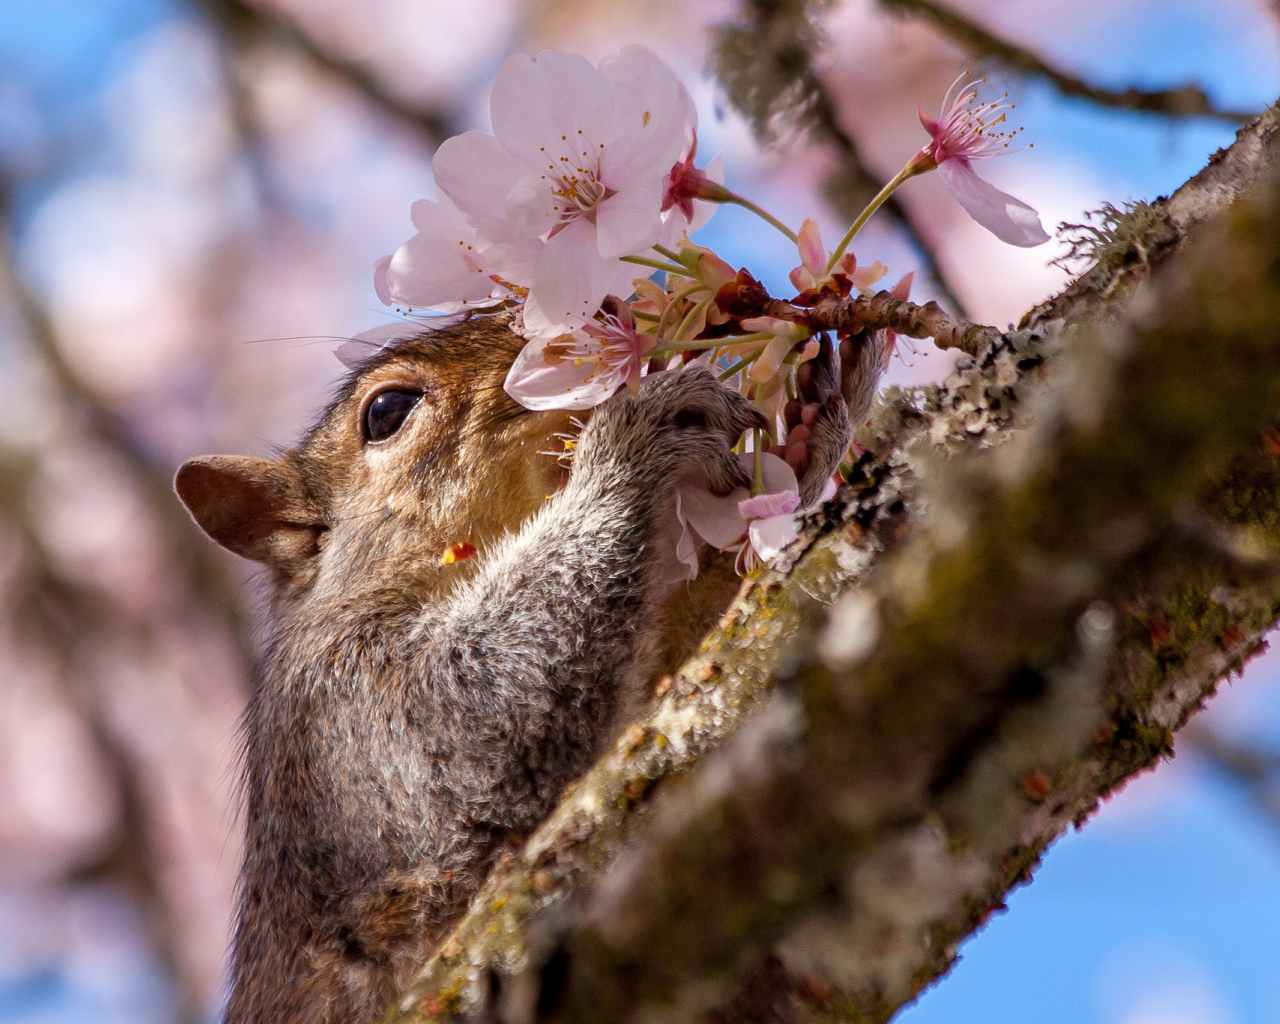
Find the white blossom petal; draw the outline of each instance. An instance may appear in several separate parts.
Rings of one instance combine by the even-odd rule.
[[[597,251],[595,226],[582,218],[572,222],[549,239],[538,256],[530,293],[524,307],[524,326],[532,336],[553,336],[565,333],[587,322],[596,312],[618,275],[618,260],[603,259]]]
[[[970,166],[958,159],[948,159],[938,164],[938,171],[953,196],[975,221],[1006,243],[1022,247],[1033,247],[1049,240],[1034,209],[1021,201],[1002,192],[976,175]]]
[[[785,358],[795,344],[797,339],[792,335],[778,334],[768,341],[762,353],[748,370],[748,378],[755,383],[763,383],[777,376]],[[744,327],[750,322],[744,321]]]
[[[515,236],[521,238],[536,238],[549,232],[556,224],[561,202],[548,186],[545,176],[532,171],[515,182],[502,204],[506,221]]]
[[[412,204],[411,215],[418,232],[392,256],[385,272],[385,286],[390,299],[407,306],[449,312],[482,304],[502,291],[491,279],[477,232],[445,196],[438,202],[421,200]]]
[[[775,556],[798,537],[797,515],[787,514],[752,521],[748,530],[751,546],[762,561],[767,561]]]
[[[658,241],[662,223],[657,215],[662,197],[662,178],[654,174],[627,183],[614,195],[603,201],[597,209],[597,247],[600,255],[605,258],[640,254]]]
[[[747,523],[739,511],[739,502],[750,496],[746,488],[737,488],[724,497],[713,495],[700,479],[676,484],[681,494],[683,513],[689,525],[702,539],[718,548],[723,548],[740,539],[747,530]],[[750,463],[750,456],[746,456],[748,468]]]
[[[457,325],[469,314],[459,313],[453,315],[429,317],[385,324],[360,333],[336,347],[334,353],[337,359],[349,369],[358,369],[388,347],[406,341],[422,338],[438,331]]]
[[[810,219],[805,219],[798,234],[798,250],[801,260],[801,267],[806,270],[815,282],[827,276],[827,252],[821,240],[819,228],[816,222]]]
[[[784,459],[765,451],[762,455],[762,474],[764,486],[766,493],[774,493],[792,491],[798,491],[798,482],[793,469]]]
[[[504,61],[495,78],[490,99],[491,120],[497,141],[526,167],[544,174],[550,165],[558,175],[563,169],[581,165],[584,149],[594,166],[600,145],[607,141],[614,104],[614,94],[606,77],[582,56],[543,49],[535,57],[515,53]]]
[[[375,291],[380,301],[385,305],[391,305],[393,301],[387,281],[387,271],[392,259],[392,255],[385,255],[374,262],[374,283]]]
[[[471,131],[448,139],[440,145],[431,161],[438,191],[449,197],[458,209],[492,242],[509,240],[515,236],[506,218],[506,200],[515,186],[529,171],[492,136],[482,132]]]
[[[702,482],[685,480],[676,483],[681,492],[684,515],[691,527],[707,542],[718,548],[723,548],[735,542],[747,532],[748,522],[741,510],[741,503],[753,498],[745,488],[737,488],[724,497],[712,495]],[[763,453],[761,457],[763,482],[767,493],[798,492],[798,484],[793,470],[784,460],[770,453]],[[735,457],[748,472],[753,472],[754,458],[753,453],[743,453]]]
[[[601,180],[615,190],[620,183],[634,177],[666,174],[679,157],[697,127],[696,109],[687,91],[672,69],[654,53],[644,46],[632,45],[601,62],[600,72],[614,87],[614,108],[609,132],[600,160]]]
[[[794,512],[799,506],[799,490],[789,489],[778,492],[768,492],[742,500],[739,504],[739,512],[747,519],[764,519]]]
[[[518,403],[531,410],[563,409],[580,410],[592,408],[609,398],[623,383],[622,373],[610,368],[603,359],[590,356],[583,358],[566,357],[562,350],[566,343],[562,336],[558,338],[538,338],[526,344],[513,364],[504,382],[504,390]],[[574,339],[578,348],[582,345],[581,339]],[[602,347],[594,346],[597,354]]]
[[[674,560],[663,566],[660,581],[666,585],[697,578],[699,566],[698,552],[704,541],[690,526],[684,510],[683,490],[678,484],[673,495],[674,507],[668,520],[667,533],[669,543],[674,553]]]
[[[537,259],[545,244],[541,239],[529,238],[495,244],[486,249],[484,255],[493,273],[504,281],[526,288],[533,282]]]

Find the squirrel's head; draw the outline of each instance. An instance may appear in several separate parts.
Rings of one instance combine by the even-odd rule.
[[[420,602],[441,596],[471,572],[470,552],[483,550],[532,514],[567,477],[567,471],[543,451],[559,446],[552,434],[570,429],[566,412],[528,412],[507,396],[501,385],[524,341],[510,332],[506,318],[488,315],[390,347],[352,373],[318,421],[297,446],[272,459],[238,456],[208,456],[190,460],[177,471],[175,490],[204,532],[223,546],[272,570],[277,607],[317,603],[332,611],[378,603]]]

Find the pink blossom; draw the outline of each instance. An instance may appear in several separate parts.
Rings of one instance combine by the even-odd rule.
[[[887,372],[890,360],[895,350],[897,335],[892,329],[885,329],[880,368],[882,373]],[[907,273],[890,291],[892,296],[904,301],[908,300],[914,277],[914,271]]]
[[[697,121],[692,101],[673,71],[647,48],[631,45],[594,68],[584,57],[545,50],[532,57],[518,53],[505,60],[495,79],[489,102],[494,135],[471,131],[443,142],[432,163],[438,185],[485,238],[493,242],[533,241],[541,244],[524,277],[520,268],[499,268],[500,276],[528,289],[523,326],[531,336],[554,338],[589,322],[609,292],[627,292],[635,269],[618,258],[642,253],[660,239],[663,225],[661,207],[664,178],[679,157]]]
[[[939,121],[934,121],[919,108],[920,121],[933,140],[917,154],[909,166],[918,174],[936,168],[954,197],[973,219],[1006,243],[1024,247],[1036,246],[1049,239],[1034,208],[1000,191],[976,175],[971,166],[973,161],[1006,154],[1015,132],[1009,134],[995,129],[1006,120],[1005,110],[1013,108],[1001,103],[976,103],[978,92],[976,85],[956,90],[969,73],[965,72],[953,84],[944,98]]]
[[[765,493],[754,496],[741,487],[724,496],[712,495],[699,478],[687,475],[677,481],[675,511],[675,553],[681,568],[673,568],[670,578],[693,579],[698,573],[697,549],[705,542],[724,550],[739,552],[739,570],[752,568],[758,563],[772,558],[798,536],[799,508],[798,483],[793,470],[783,459],[768,453],[761,455]],[[752,470],[754,457],[750,452],[736,456],[748,473]]]
[[[858,268],[856,258],[853,253],[847,253],[828,271],[829,255],[822,242],[818,225],[812,219],[805,219],[798,234],[798,249],[802,265],[790,270],[789,278],[799,294],[815,293],[834,285],[834,275],[842,275],[853,289],[869,288],[887,273],[887,268],[877,261],[868,267]]]
[[[441,195],[438,201],[420,200],[411,206],[411,219],[419,232],[391,256],[383,257],[375,263],[375,290],[384,305],[399,304],[409,312],[416,310],[451,313],[492,304],[509,295],[508,290],[493,280],[495,267],[491,257],[491,246],[464,218],[447,196]]]
[[[724,345],[725,351],[734,356],[748,355],[764,344],[762,352],[750,365],[742,381],[743,389],[754,389],[755,402],[770,419],[776,416],[786,398],[784,383],[788,365],[785,361],[795,347],[810,337],[808,328],[789,320],[768,316],[741,320],[741,326],[749,332],[770,337]],[[799,353],[796,362],[805,362],[815,357],[819,351],[817,340],[812,340]],[[736,342],[732,335],[725,342]]]
[[[809,330],[793,321],[769,316],[741,320],[743,329],[754,334],[768,335],[763,352],[752,364],[748,371],[748,378],[758,385],[780,373],[785,358],[798,343],[809,337]]]
[[[696,167],[697,138],[695,130],[690,147],[684,157],[674,165],[665,177],[662,204],[663,226],[661,244],[671,249],[684,237],[701,227],[709,220],[718,204],[725,201],[731,194],[723,187],[724,175],[722,156],[718,154],[702,169]]]
[[[800,501],[798,490],[787,490],[777,493],[760,495],[740,501],[738,506],[739,512],[748,524],[749,554],[745,547],[740,553],[750,569],[754,560],[768,561],[798,537],[798,517],[794,514],[799,507]]]
[[[606,304],[611,311],[576,331],[552,338],[538,337],[527,343],[512,366],[504,383],[505,391],[521,405],[532,410],[559,409],[576,410],[592,408],[609,398],[625,383],[635,395],[648,364],[648,354],[657,343],[653,336],[636,332],[630,311],[624,302],[611,298]]]

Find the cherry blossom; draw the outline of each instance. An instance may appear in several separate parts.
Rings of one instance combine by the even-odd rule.
[[[506,392],[528,409],[582,410],[597,406],[626,385],[634,395],[650,364],[675,372],[692,359],[706,362],[775,421],[794,390],[796,367],[820,352],[804,313],[774,301],[756,277],[688,239],[720,202],[737,204],[755,212],[789,238],[801,261],[790,273],[796,307],[870,291],[887,271],[879,262],[861,268],[849,247],[863,225],[903,181],[936,168],[970,214],[1006,241],[1029,246],[1047,239],[1035,211],[975,177],[970,163],[1008,150],[1007,136],[993,130],[1005,120],[1001,103],[977,104],[977,88],[952,84],[939,122],[920,116],[932,139],[867,205],[829,255],[814,220],[805,220],[797,234],[768,212],[724,186],[721,158],[697,167],[697,113],[675,73],[647,48],[632,46],[594,66],[581,56],[549,51],[507,58],[496,76],[490,98],[493,133],[469,132],[446,141],[433,159],[439,197],[412,206],[416,236],[375,265],[375,289],[386,304],[399,303],[411,317],[419,312],[463,314],[502,304],[514,312],[510,327],[528,340],[505,379]],[[795,536],[799,499],[794,474],[777,456],[761,452],[752,458],[759,494],[717,499],[697,482],[676,487],[674,548],[681,573],[696,572],[697,548],[705,541],[738,551],[748,566],[773,555]],[[883,328],[874,333],[882,371],[897,346],[894,333]],[[384,337],[364,338],[349,358],[364,359],[370,346],[397,343],[401,327]],[[905,302],[913,280],[908,273],[891,294]],[[757,431],[752,444],[764,448],[765,436]],[[640,276],[662,270],[666,279]]]
[[[535,338],[525,345],[504,381],[504,390],[521,405],[532,410],[559,409],[578,410],[591,408],[608,399],[625,383],[635,395],[647,367],[649,353],[657,343],[653,336],[636,332],[630,309],[620,300],[610,297],[605,304],[609,311],[577,331],[552,338]]]
[[[885,329],[883,333],[884,339],[881,355],[880,369],[882,373],[887,372],[890,361],[896,347],[897,333],[891,329]],[[914,271],[908,273],[894,285],[890,292],[893,297],[905,301],[909,300],[910,292],[914,277]],[[914,348],[909,349],[914,352]]]
[[[802,264],[791,270],[789,276],[801,299],[814,300],[824,289],[843,294],[849,289],[871,288],[888,270],[878,261],[868,267],[858,268],[855,255],[847,253],[831,264],[826,250],[822,243],[818,225],[812,219],[805,219],[799,232],[797,246]],[[844,278],[844,290],[840,286],[837,277]]]
[[[808,329],[792,321],[769,316],[741,320],[742,328],[756,334],[768,336],[762,353],[755,361],[748,372],[748,378],[755,383],[762,383],[777,374],[781,369],[785,358],[795,346],[809,336]]]
[[[732,194],[724,186],[723,158],[719,153],[702,169],[696,167],[697,138],[695,132],[689,149],[665,176],[661,210],[663,217],[661,244],[668,248],[675,247],[681,239],[704,225],[711,217],[719,203],[731,201]]]
[[[802,514],[798,488],[763,494],[739,501],[738,512],[748,523],[746,538],[739,550],[739,571],[749,571],[758,565],[769,561],[798,538]],[[824,503],[834,496],[837,486],[835,476],[827,478],[818,503]],[[766,454],[766,458],[777,458]]]
[[[516,53],[503,63],[493,83],[490,106],[494,135],[472,131],[443,142],[432,161],[438,187],[490,242],[540,242],[527,276],[514,276],[512,267],[499,267],[500,276],[528,289],[522,322],[529,337],[555,337],[587,324],[609,292],[626,292],[635,269],[619,259],[644,252],[661,239],[663,180],[679,158],[697,123],[692,99],[672,70],[647,48],[630,45],[595,68],[583,57],[544,49],[534,57]]]
[[[785,361],[796,345],[809,338],[809,330],[793,321],[769,316],[741,320],[741,326],[755,336],[751,340],[740,341],[730,338],[735,344],[725,345],[725,351],[733,356],[742,357],[763,346],[744,376],[742,383],[744,393],[749,389],[754,391],[755,402],[770,419],[775,418],[786,398],[784,384],[786,372],[791,367]],[[820,352],[817,340],[809,340],[793,362],[800,363],[814,358]]]
[[[998,102],[976,103],[978,92],[977,85],[957,89],[969,74],[965,72],[953,84],[944,98],[939,122],[930,118],[919,108],[920,121],[933,140],[921,150],[908,166],[911,173],[922,173],[936,167],[949,191],[973,219],[1006,243],[1023,247],[1037,246],[1049,239],[1034,208],[1000,191],[979,177],[972,169],[971,162],[1009,153],[1010,138],[1017,134],[998,131],[996,126],[1004,123],[1009,106]]]
[[[442,313],[452,313],[493,304],[509,295],[509,290],[493,280],[494,266],[490,251],[493,247],[464,218],[447,196],[441,195],[437,201],[419,200],[411,206],[411,220],[419,232],[390,256],[383,257],[375,263],[375,290],[384,305],[399,304],[408,311],[421,310]],[[499,261],[509,268],[515,247],[505,246],[508,259]]]
[[[704,542],[721,550],[738,552],[738,571],[747,571],[774,557],[797,537],[801,517],[799,487],[794,471],[784,460],[770,453],[761,453],[764,492],[756,496],[739,487],[725,496],[714,496],[697,477],[686,475],[677,480],[674,515],[673,546],[679,568],[672,567],[669,579],[694,579],[698,569],[697,551]],[[828,501],[836,493],[835,477],[826,482],[820,501]],[[754,465],[753,453],[744,453],[737,456],[744,469],[751,471]]]
[[[684,339],[699,337],[708,324],[724,324],[730,318],[717,307],[715,300],[720,289],[737,278],[737,271],[712,251],[683,239],[678,245],[679,265],[684,268],[682,274],[668,273],[665,286],[651,280],[635,280],[634,285],[640,297],[631,305],[634,310],[651,318],[648,330],[660,337],[667,338],[673,332]]]
[[[800,499],[797,489],[755,496],[738,502],[738,512],[748,522],[747,541],[739,551],[747,569],[753,568],[756,561],[768,561],[798,537],[798,521],[794,513],[799,509]]]

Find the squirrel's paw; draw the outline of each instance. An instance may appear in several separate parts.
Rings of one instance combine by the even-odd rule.
[[[695,366],[676,371],[668,371],[650,376],[642,383],[639,398],[641,404],[663,428],[680,430],[701,429],[720,433],[729,445],[735,444],[746,430],[754,428],[767,429],[768,421],[762,412],[737,391],[722,384],[710,370],[703,366]]]
[[[807,507],[818,500],[829,476],[835,471],[849,446],[852,432],[849,412],[842,386],[842,362],[839,353],[829,339],[823,338],[818,356],[800,367],[797,374],[799,397],[786,404],[783,412],[788,434],[785,446],[777,446],[772,450],[787,461],[797,476],[802,505]]]
[[[881,364],[887,337],[883,330],[861,332],[841,339],[838,348],[840,389],[848,407],[851,423],[856,424],[861,422],[867,414],[879,384],[882,373]]]
[[[730,449],[747,429],[767,427],[767,419],[750,401],[718,381],[713,373],[703,366],[654,375],[642,384],[638,403],[655,419],[663,438],[660,443],[669,444],[678,458],[680,469],[696,469],[712,493],[725,494],[737,487],[750,487],[750,476]]]

